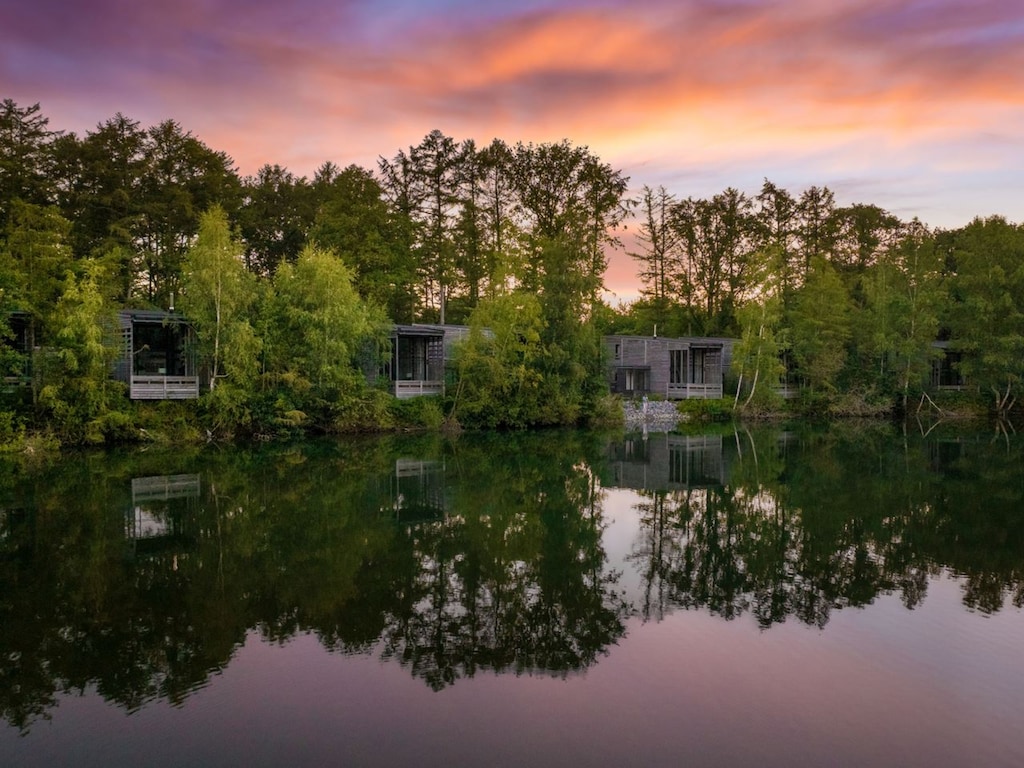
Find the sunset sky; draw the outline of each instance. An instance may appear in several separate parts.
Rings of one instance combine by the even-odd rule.
[[[632,188],[662,185],[680,197],[708,197],[730,186],[755,194],[766,177],[796,195],[811,184],[830,186],[839,204],[874,203],[905,219],[916,216],[932,226],[958,227],[978,215],[1000,214],[1024,222],[1024,1],[1008,0],[649,0],[626,2],[531,0],[492,2],[488,0],[179,0],[167,4],[129,0],[0,0],[0,96],[26,106],[39,102],[52,128],[82,133],[120,112],[147,127],[171,117],[213,149],[229,153],[244,176],[271,162],[308,176],[325,161],[375,168],[377,159],[416,144],[434,127],[457,140],[547,142],[568,139],[630,176]],[[635,267],[627,256],[615,257],[606,280],[620,298],[636,295]]]

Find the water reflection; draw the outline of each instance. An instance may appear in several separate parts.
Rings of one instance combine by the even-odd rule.
[[[230,661],[250,630],[280,644],[307,632],[338,653],[370,654],[395,662],[435,691],[483,671],[568,676],[593,666],[624,634],[631,615],[654,621],[677,609],[700,609],[729,620],[749,613],[764,628],[791,618],[823,628],[834,611],[895,592],[910,609],[925,599],[930,576],[944,570],[960,576],[967,609],[988,612],[1024,602],[1021,445],[954,436],[909,441],[885,426],[785,433],[774,429],[612,439],[587,433],[374,439],[252,450],[87,455],[49,466],[11,465],[0,483],[0,717],[22,730],[49,713],[60,693],[93,689],[130,712],[156,697],[178,705]],[[607,524],[603,488],[632,489],[638,534],[625,563],[609,562],[603,535]],[[628,598],[620,581],[624,567],[640,576],[640,595]]]
[[[629,450],[613,473],[639,492],[640,532],[629,559],[643,580],[643,596],[638,608],[644,619],[660,619],[675,608],[703,608],[728,620],[750,612],[764,628],[791,618],[824,628],[833,610],[872,603],[879,595],[896,593],[910,610],[925,598],[929,578],[944,569],[962,577],[965,607],[995,613],[1009,601],[1018,608],[1024,601],[1024,536],[1021,501],[1024,494],[1020,444],[995,444],[986,439],[940,438],[910,443],[883,425],[860,426],[796,434],[769,429],[737,431],[714,444],[705,439],[683,444],[670,435],[641,453]],[[691,482],[677,483],[675,466],[726,467],[722,473],[688,470]]]

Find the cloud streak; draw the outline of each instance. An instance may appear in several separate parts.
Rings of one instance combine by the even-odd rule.
[[[730,185],[749,189],[766,176],[787,187],[848,181],[850,191],[869,185],[885,193],[870,202],[911,210],[933,224],[958,225],[976,214],[999,212],[1019,221],[1024,213],[1024,101],[1024,10],[1002,0],[791,0],[784,4],[755,0],[652,0],[627,4],[587,0],[494,5],[460,0],[424,2],[186,0],[167,6],[112,0],[38,0],[9,9],[0,32],[0,82],[19,103],[41,102],[54,127],[85,131],[119,111],[148,124],[170,117],[234,157],[243,173],[254,173],[263,163],[279,163],[307,175],[324,161],[370,165],[438,128],[457,138],[555,141],[566,137],[628,173],[636,184],[665,182],[680,196],[712,194]]]

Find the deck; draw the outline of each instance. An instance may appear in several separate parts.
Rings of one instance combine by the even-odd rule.
[[[703,384],[689,383],[687,384],[670,384],[667,391],[667,397],[670,399],[706,399],[719,398],[723,397],[723,388],[721,384]]]
[[[132,375],[130,383],[130,398],[136,400],[185,399],[196,399],[199,395],[199,376]]]
[[[444,391],[444,385],[443,381],[437,380],[402,380],[393,382],[392,391],[393,395],[399,399],[404,399],[427,395],[441,395]]]

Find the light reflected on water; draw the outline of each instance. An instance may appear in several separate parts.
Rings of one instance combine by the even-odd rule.
[[[583,433],[349,441],[286,449],[82,457],[53,468],[14,466],[0,496],[0,668],[2,675],[0,749],[4,765],[779,765],[1024,765],[1018,715],[1024,702],[1022,583],[1024,564],[1021,447],[958,435],[909,442],[882,426],[858,432],[727,432],[618,439]]]

